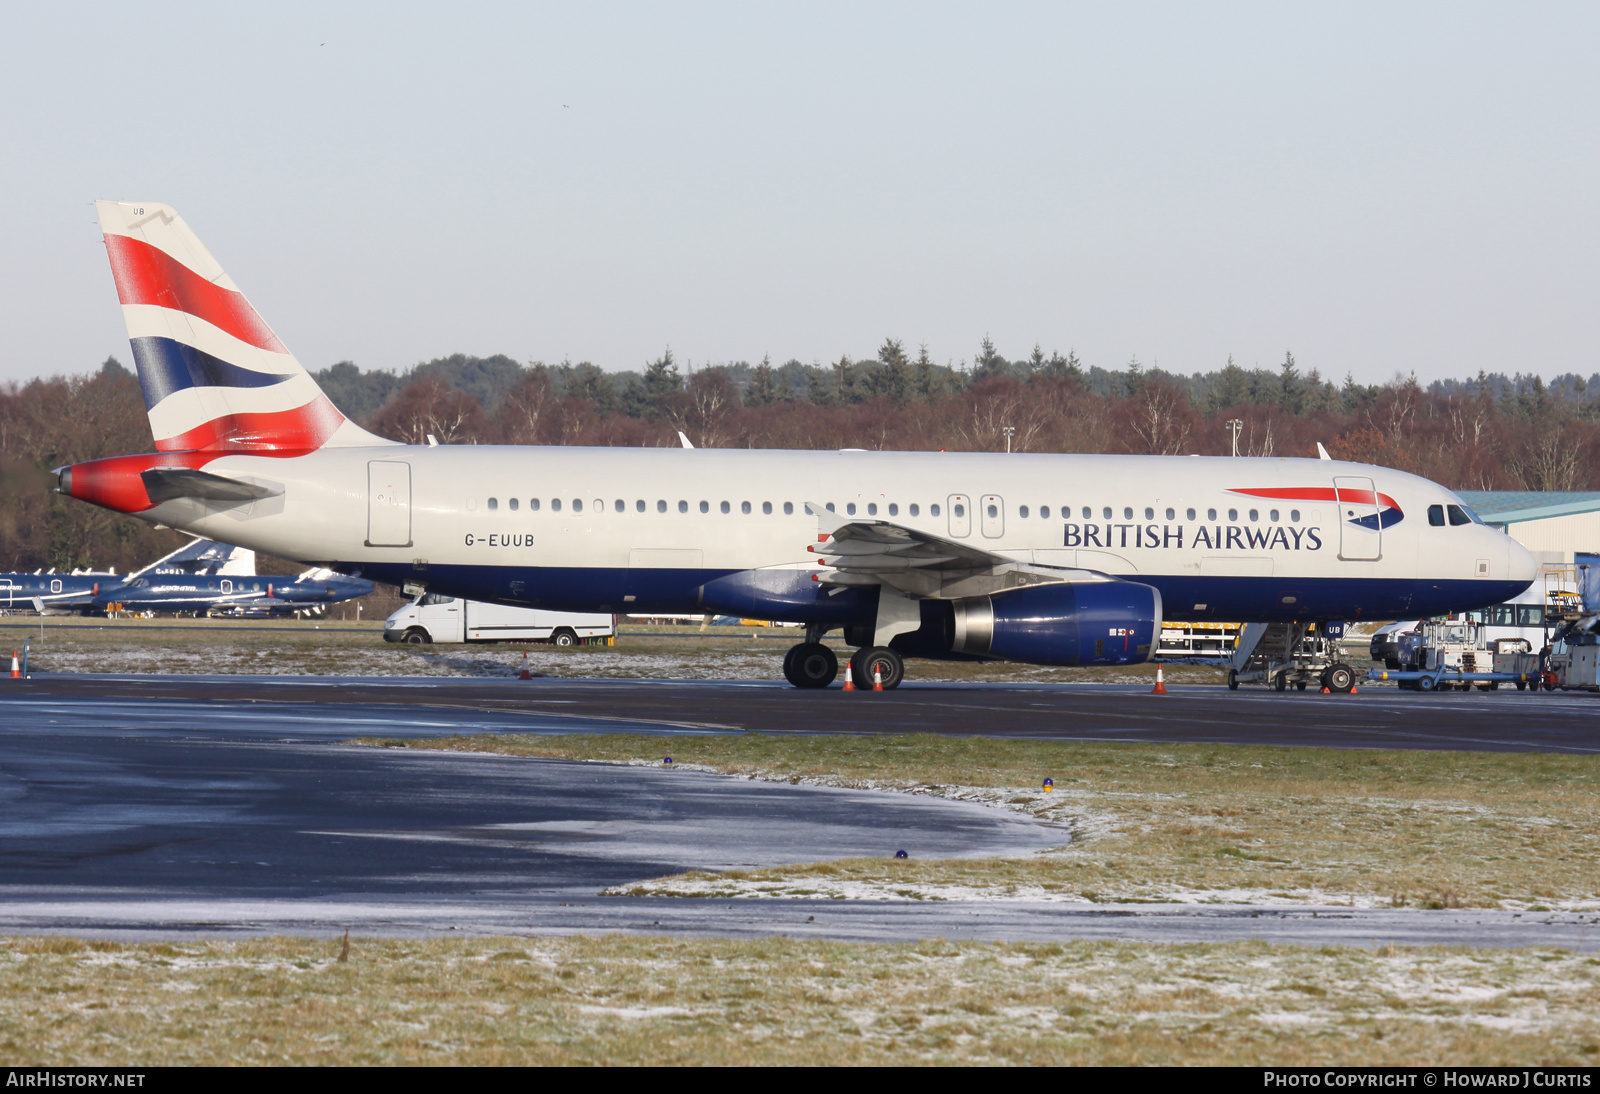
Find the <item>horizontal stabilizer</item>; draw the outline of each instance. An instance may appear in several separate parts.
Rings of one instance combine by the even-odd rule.
[[[140,474],[151,502],[158,504],[180,498],[241,503],[283,493],[282,489],[232,479],[199,470],[186,468],[152,468]]]

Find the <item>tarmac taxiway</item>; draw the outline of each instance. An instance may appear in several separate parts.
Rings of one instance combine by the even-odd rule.
[[[0,683],[0,931],[47,931],[122,937],[355,931],[364,934],[638,932],[729,935],[784,934],[872,940],[959,938],[1218,940],[1249,938],[1316,943],[1600,946],[1600,921],[1588,914],[1212,906],[597,897],[602,888],[691,869],[716,870],[908,851],[916,857],[1022,855],[1067,842],[1071,834],[995,808],[929,797],[760,782],[685,770],[353,746],[349,738],[492,733],[626,732],[663,735],[714,733],[936,733],[1077,739],[1596,752],[1595,698],[1578,694],[1414,694],[1374,688],[1346,697],[1179,687],[1166,697],[1112,685],[921,685],[881,694],[806,693],[764,683],[201,677],[58,676]]]

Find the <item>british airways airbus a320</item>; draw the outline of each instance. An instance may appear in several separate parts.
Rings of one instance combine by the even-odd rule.
[[[656,614],[718,612],[804,623],[807,637],[785,657],[785,676],[798,687],[826,687],[837,675],[836,657],[819,639],[835,628],[858,648],[856,673],[898,684],[904,656],[995,658],[1054,665],[1129,664],[1149,659],[1164,620],[1262,622],[1413,618],[1507,601],[1534,580],[1536,561],[1518,543],[1479,522],[1455,494],[1421,477],[1375,466],[1318,459],[398,445],[345,420],[172,208],[154,203],[96,203],[158,451],[81,463],[59,470],[59,492],[155,523],[420,591],[561,610]]]

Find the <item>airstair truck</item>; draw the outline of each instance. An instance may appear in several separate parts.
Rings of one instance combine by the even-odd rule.
[[[446,643],[539,642],[565,647],[583,644],[613,644],[615,633],[614,617],[608,614],[554,612],[466,600],[435,594],[423,594],[393,613],[385,620],[384,641],[411,644]]]

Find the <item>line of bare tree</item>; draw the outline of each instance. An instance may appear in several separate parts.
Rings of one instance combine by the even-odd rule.
[[[1319,441],[1335,456],[1410,470],[1458,489],[1600,490],[1600,393],[1600,378],[1563,377],[1549,384],[1534,377],[1490,375],[1424,386],[1406,377],[1381,385],[1335,384],[1299,370],[1291,355],[1274,371],[1227,367],[1186,377],[1131,364],[1124,370],[1085,369],[1074,355],[1035,353],[1019,361],[1004,361],[986,340],[969,368],[936,364],[889,339],[874,357],[819,365],[746,363],[681,370],[669,352],[636,373],[608,373],[589,364],[527,365],[503,358],[440,358],[400,376],[338,364],[316,374],[332,398],[354,418],[379,435],[413,443],[573,445],[673,446],[681,430],[699,447],[837,448],[1073,452],[1227,455],[1234,441],[1226,423],[1237,420],[1239,455],[1312,456]],[[127,568],[150,560],[181,542],[174,533],[51,494],[51,467],[151,448],[138,381],[112,358],[95,373],[9,385],[0,390],[0,570],[82,566]]]

